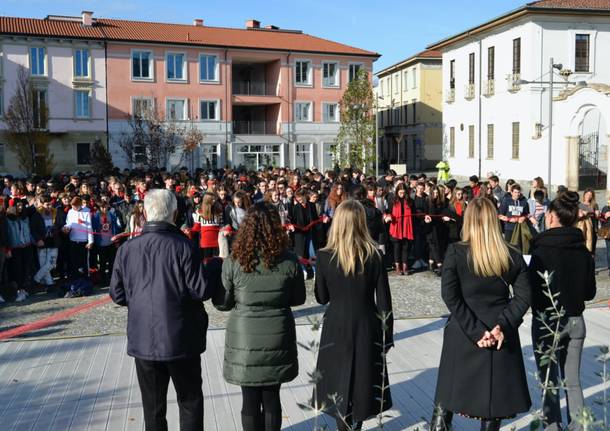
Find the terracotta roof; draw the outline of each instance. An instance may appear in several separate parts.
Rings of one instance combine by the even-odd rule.
[[[67,17],[63,19],[41,19],[6,17],[0,17],[0,33],[37,36],[60,37],[153,43],[215,46],[222,47],[267,49],[306,52],[327,53],[374,57],[379,57],[379,54],[295,31],[256,29],[241,29],[134,21],[99,18],[95,19],[92,27],[83,27],[79,18]]]
[[[508,12],[500,16],[460,33],[437,42],[428,46],[429,49],[440,49],[471,35],[482,32],[514,20],[531,13],[551,13],[580,15],[584,14],[595,15],[610,15],[610,0],[540,0],[538,1],[530,2],[519,8]]]
[[[426,59],[435,59],[442,60],[442,51],[436,50],[428,49],[398,62],[379,71],[374,75],[380,76],[385,74],[393,70],[415,63],[419,60]]]
[[[537,8],[567,9],[593,9],[602,10],[606,9],[610,10],[610,0],[540,0],[529,3],[527,6]]]

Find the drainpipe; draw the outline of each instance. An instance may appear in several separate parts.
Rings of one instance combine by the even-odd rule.
[[[478,106],[478,177],[481,178],[482,170],[482,40],[480,39],[478,40],[479,48],[479,65]]]
[[[287,158],[290,159],[290,150],[293,133],[293,129],[294,125],[293,120],[292,91],[293,89],[292,68],[290,65],[290,61],[292,53],[293,52],[289,51],[287,56],[288,76],[287,84],[288,94],[288,111],[289,117],[288,121],[289,127],[288,139]],[[284,162],[286,166],[286,156]],[[288,165],[290,165],[290,160],[288,160]],[[312,116],[313,118],[313,111]]]
[[[225,117],[225,166],[229,165],[228,164],[229,143],[228,130],[228,109],[229,105],[228,82],[228,49],[225,49],[225,107],[224,105],[225,114],[224,119]],[[231,161],[233,161],[232,158],[231,156]],[[231,105],[232,107],[232,100]]]
[[[105,54],[104,58],[105,66],[105,87],[106,101],[105,105],[106,115],[106,149],[110,154],[110,148],[109,143],[110,139],[109,128],[109,114],[108,91],[108,66],[107,62],[108,56],[107,45],[107,41],[104,41],[104,50]]]

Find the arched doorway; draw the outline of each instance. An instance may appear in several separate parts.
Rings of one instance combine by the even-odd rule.
[[[600,110],[596,107],[592,107],[582,116],[582,121],[579,125],[578,144],[579,153],[578,178],[578,186],[579,190],[583,190],[587,188],[600,189],[606,189],[608,168],[607,139],[608,133],[607,126]]]

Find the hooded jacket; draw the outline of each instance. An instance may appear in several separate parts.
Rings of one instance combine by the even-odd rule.
[[[582,315],[585,307],[585,301],[592,300],[596,294],[595,261],[585,245],[582,231],[574,227],[561,227],[547,230],[534,238],[531,249],[530,276],[533,293],[532,309],[535,313],[543,311],[552,305],[545,293],[544,281],[537,272],[552,272],[551,285],[552,294],[559,293],[558,299],[559,305],[563,307],[568,317],[576,317]]]

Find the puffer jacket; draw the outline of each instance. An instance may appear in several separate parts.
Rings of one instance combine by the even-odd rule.
[[[305,300],[305,288],[303,272],[294,253],[286,252],[275,267],[267,269],[261,262],[253,272],[247,273],[243,271],[240,264],[229,257],[224,261],[222,269],[222,280],[225,291],[224,297],[214,301],[216,307],[222,311],[231,311],[226,330],[223,374],[226,381],[239,386],[259,386],[274,385],[292,381],[298,374],[297,344],[294,318],[290,307],[303,304]]]

